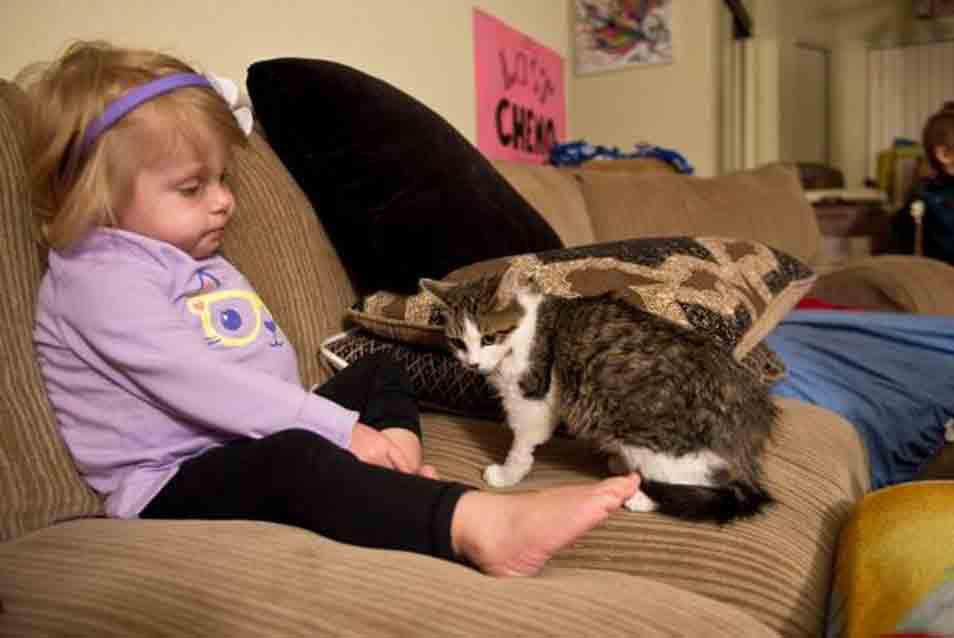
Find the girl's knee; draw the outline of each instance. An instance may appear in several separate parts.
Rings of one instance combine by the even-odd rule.
[[[290,465],[303,460],[334,453],[340,448],[327,439],[316,433],[302,428],[290,428],[261,439],[260,443],[273,463]]]
[[[404,388],[410,389],[410,380],[404,367],[387,352],[378,352],[365,356],[353,365],[360,365],[364,367],[376,378],[385,383],[395,383]]]

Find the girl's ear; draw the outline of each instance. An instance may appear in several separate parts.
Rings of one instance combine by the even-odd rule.
[[[442,305],[447,306],[446,297],[447,293],[454,288],[457,284],[448,283],[437,280],[422,278],[419,282],[420,289],[424,292],[428,293],[437,301]]]

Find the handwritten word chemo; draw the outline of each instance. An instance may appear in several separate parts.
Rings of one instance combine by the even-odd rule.
[[[495,126],[497,137],[501,145],[520,151],[547,156],[551,147],[555,145],[557,141],[556,126],[553,119],[536,113],[531,109],[520,105],[504,97],[499,100],[496,107]]]

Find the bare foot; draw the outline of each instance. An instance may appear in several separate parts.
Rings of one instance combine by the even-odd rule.
[[[433,465],[425,464],[420,466],[418,474],[423,477],[435,480],[439,480],[439,474],[437,470]]]
[[[633,474],[628,476],[611,478],[598,483],[555,488],[530,493],[498,494],[474,490],[461,496],[454,513],[451,532],[454,552],[467,558],[483,572],[496,576],[531,576],[537,574],[556,552],[574,542],[584,534],[604,521],[637,491],[640,476]]]

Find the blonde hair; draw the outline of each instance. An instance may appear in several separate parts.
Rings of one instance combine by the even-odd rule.
[[[94,227],[116,225],[116,211],[131,194],[134,178],[141,169],[178,153],[184,143],[198,149],[215,142],[229,148],[246,144],[246,139],[224,100],[212,90],[200,87],[181,88],[142,103],[99,136],[76,163],[68,168],[70,157],[90,123],[111,103],[129,90],[171,73],[193,73],[197,71],[177,58],[154,51],[120,48],[99,41],[74,43],[57,61],[25,70],[18,79],[29,96],[30,181],[40,241],[53,248],[67,248]]]

